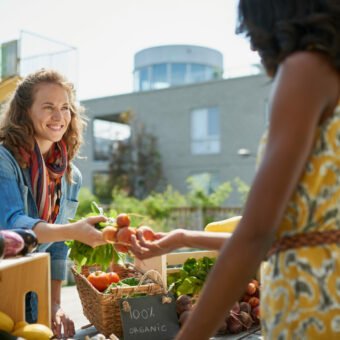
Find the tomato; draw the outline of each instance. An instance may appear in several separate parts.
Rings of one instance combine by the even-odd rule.
[[[109,284],[114,283],[116,283],[120,281],[120,279],[119,275],[115,272],[109,272],[106,274],[109,282]]]
[[[117,228],[110,226],[106,226],[102,231],[104,240],[107,242],[112,243],[114,243],[116,238]]]
[[[152,229],[153,228],[151,228],[147,226],[141,226],[136,230],[141,232],[144,239],[148,241],[154,241],[156,238],[154,233]]]
[[[90,274],[87,278],[87,279],[97,290],[102,292],[103,291],[110,285],[109,280],[107,276],[107,273],[102,271],[97,271],[90,273]]]
[[[125,213],[120,213],[116,218],[116,223],[119,228],[126,227],[128,227],[130,225],[131,221],[129,215]]]
[[[131,236],[132,234],[136,234],[136,229],[131,227],[121,227],[123,228],[119,228],[117,233],[116,236],[116,242],[114,245],[117,251],[126,253],[129,251],[129,247],[131,244]]]

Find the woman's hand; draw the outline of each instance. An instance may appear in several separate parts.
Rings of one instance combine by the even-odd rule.
[[[57,339],[64,338],[72,338],[75,334],[75,329],[74,322],[68,317],[60,306],[60,305],[56,303],[52,303],[52,308],[51,312],[52,316],[51,324],[53,333],[55,337],[59,338]]]
[[[137,234],[131,236],[131,244],[132,244],[130,249],[135,256],[141,259],[145,259],[165,254],[170,252],[173,250],[184,246],[184,238],[185,230],[179,229],[174,230],[168,233],[154,233],[155,241],[146,241],[144,238],[142,233],[137,229]]]
[[[102,232],[95,228],[95,224],[102,222],[106,222],[107,218],[103,216],[92,216],[87,218],[80,220],[71,224],[72,228],[72,238],[71,238],[86,244],[92,247],[96,247],[100,245],[107,244],[103,238]]]

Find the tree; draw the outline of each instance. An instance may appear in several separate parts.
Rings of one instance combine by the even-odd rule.
[[[136,124],[129,139],[114,142],[112,155],[110,163],[110,183],[111,189],[116,188],[123,190],[129,195],[141,199],[145,198],[148,194],[155,190],[157,191],[162,185],[163,181],[163,175],[161,157],[158,150],[157,139],[154,135],[146,131],[145,126]]]

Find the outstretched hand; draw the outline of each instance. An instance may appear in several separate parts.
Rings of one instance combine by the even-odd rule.
[[[86,244],[92,247],[96,247],[100,245],[106,244],[106,242],[103,238],[102,232],[101,232],[95,228],[95,224],[102,222],[107,222],[107,217],[100,215],[98,216],[92,216],[78,221],[73,223],[75,239],[76,240]]]
[[[184,233],[182,229],[177,229],[168,233],[154,233],[155,241],[148,241],[144,238],[142,233],[137,230],[137,234],[131,236],[131,247],[130,249],[135,256],[141,259],[145,259],[153,257],[162,255],[170,252],[173,250],[183,246],[183,237]]]

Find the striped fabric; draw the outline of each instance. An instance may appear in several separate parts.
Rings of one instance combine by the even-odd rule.
[[[59,142],[53,144],[45,159],[43,157],[37,143],[35,143],[34,149],[31,153],[27,153],[25,150],[21,150],[21,153],[29,167],[30,168],[31,182],[33,194],[39,213],[40,218],[50,223],[54,222],[59,212],[61,193],[61,178],[65,173],[67,166],[67,151],[65,142],[62,140]]]

